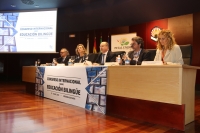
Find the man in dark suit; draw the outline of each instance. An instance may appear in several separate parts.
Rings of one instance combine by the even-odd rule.
[[[60,51],[60,56],[62,56],[57,59],[57,63],[65,63],[63,64],[68,65],[68,62],[70,58],[68,50],[66,48],[62,48]]]
[[[106,61],[107,62],[115,62],[116,56],[115,54],[110,51],[109,50],[109,44],[106,42],[102,42],[100,45],[100,51],[101,51],[98,55],[96,60],[95,63],[97,63],[101,65],[104,65]]]
[[[151,53],[148,51],[142,48],[144,48],[144,42],[142,38],[138,36],[135,37],[133,37],[132,40],[131,46],[133,49],[133,51],[129,51],[128,56],[131,60],[130,63],[131,65],[135,65],[137,61],[137,65],[141,65],[142,63],[142,61],[151,61]]]

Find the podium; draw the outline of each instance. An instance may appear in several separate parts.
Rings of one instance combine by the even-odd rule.
[[[117,67],[111,66],[108,69],[108,78],[107,107],[107,114],[115,115],[131,119],[135,119],[147,121],[153,123],[175,128],[180,130],[184,130],[185,125],[194,121],[195,82],[196,78],[196,70],[200,68],[198,67],[183,65],[163,65],[159,66],[121,66]]]

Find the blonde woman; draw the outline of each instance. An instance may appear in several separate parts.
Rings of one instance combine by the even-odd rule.
[[[171,31],[166,29],[164,29],[160,31],[158,35],[157,49],[155,59],[154,57],[154,61],[163,61],[163,64],[172,64],[170,63],[177,64],[184,64],[183,62],[181,49],[180,49],[179,45],[177,45],[174,37]]]
[[[76,54],[77,55],[75,60],[74,63],[82,63],[87,60],[88,60],[88,56],[86,52],[86,50],[83,44],[78,44],[75,50]]]

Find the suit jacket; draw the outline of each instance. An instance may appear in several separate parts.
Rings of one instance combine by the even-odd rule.
[[[110,51],[109,50],[106,57],[106,61],[104,62],[115,62],[116,60],[116,55]],[[101,64],[102,57],[102,53],[99,53],[95,62],[96,63]]]
[[[60,63],[64,63],[67,67],[68,63],[68,62],[70,58],[70,56],[67,56],[63,62],[63,58],[61,57],[57,58],[57,62]]]
[[[74,63],[82,63],[87,60],[88,60],[88,55],[86,53],[85,55],[81,57],[78,55],[77,54],[75,61],[74,59]]]
[[[151,61],[151,54],[148,50],[142,49],[139,56],[137,63],[137,65],[141,65],[142,63],[142,61]],[[128,57],[131,59],[130,63],[131,65],[135,65],[136,63],[136,61],[132,59],[134,59],[134,54],[133,56],[134,52],[135,51],[131,51],[128,53]]]
[[[174,45],[172,49],[173,50],[167,50],[164,58],[164,62],[168,62],[180,64],[184,64],[182,57],[182,53],[180,48],[179,45]],[[157,49],[155,59],[154,57],[154,61],[161,61],[162,59],[162,50]]]

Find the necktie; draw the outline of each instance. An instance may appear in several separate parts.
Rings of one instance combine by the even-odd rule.
[[[62,60],[62,63],[64,63],[65,59],[64,57]]]
[[[104,58],[105,54],[102,54],[102,57],[101,64],[104,64]]]

